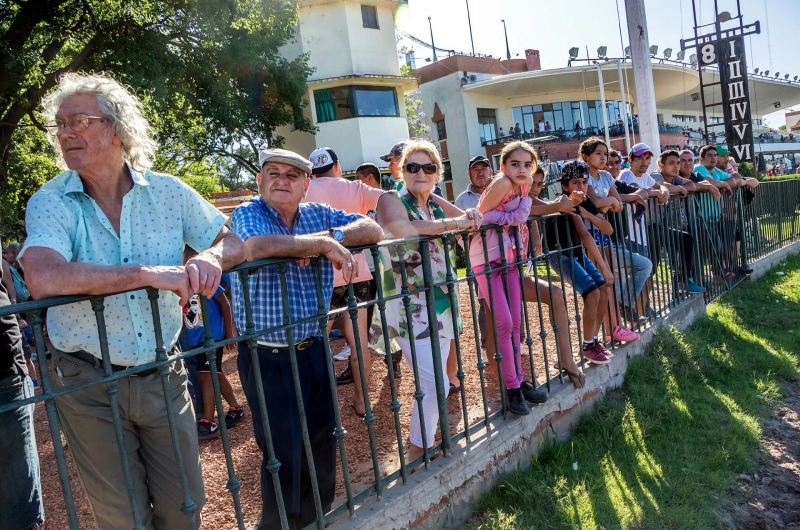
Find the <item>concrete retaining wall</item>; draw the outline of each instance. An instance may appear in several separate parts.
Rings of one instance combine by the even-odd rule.
[[[331,527],[336,530],[442,529],[457,528],[471,515],[473,503],[498,483],[502,476],[519,468],[525,468],[543,445],[567,440],[573,427],[581,416],[590,411],[607,392],[621,386],[630,359],[644,352],[656,329],[662,326],[674,326],[683,331],[707,309],[701,297],[693,297],[680,305],[651,329],[641,334],[641,340],[617,349],[610,364],[601,366],[591,365],[587,371],[587,384],[580,391],[570,384],[555,385],[547,403],[533,408],[530,416],[516,417],[510,414],[509,419],[496,422],[488,432],[483,430],[475,434],[469,448],[464,441],[453,447],[453,455],[432,460],[429,470],[420,469],[410,476],[407,484],[396,483],[385,489],[382,498],[372,498],[356,509],[353,519],[345,516]],[[791,255],[800,253],[800,241],[749,264],[755,269],[750,279],[756,279]]]

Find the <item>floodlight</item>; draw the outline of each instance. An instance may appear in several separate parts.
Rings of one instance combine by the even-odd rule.
[[[630,57],[631,52],[631,48],[630,46],[626,46],[624,49],[624,53],[626,58]]]
[[[696,66],[697,64],[697,55],[695,54],[691,54],[690,57],[690,63],[692,66]]]
[[[685,50],[681,50],[677,52],[676,59],[679,61],[683,61],[685,56]]]
[[[775,74],[775,78],[778,78],[780,76],[780,72],[776,72]]]
[[[729,11],[724,11],[720,13],[719,12],[717,19],[719,23],[726,22],[732,20],[732,17]]]
[[[577,47],[572,47],[571,49],[570,47],[569,53],[570,59],[574,59],[578,57],[579,52],[579,48]]]
[[[790,76],[790,74],[785,74],[784,79],[788,80]]]
[[[769,76],[770,71],[769,70],[765,70],[767,71],[764,71],[762,75],[765,76]]]
[[[798,76],[794,76],[793,80],[796,82],[798,81]]]
[[[671,55],[672,51],[672,49],[670,48],[668,48],[664,50],[664,58],[669,59]]]
[[[754,74],[758,74],[759,72],[759,68],[755,67],[757,68],[754,68]]]
[[[601,58],[605,58],[607,53],[607,46],[601,46],[597,49],[598,57]]]
[[[649,49],[651,55],[653,56],[657,55],[658,49],[658,45],[651,45]]]

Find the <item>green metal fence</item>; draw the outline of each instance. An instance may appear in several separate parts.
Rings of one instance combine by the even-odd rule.
[[[318,280],[307,289],[317,297],[317,313],[294,323],[286,315],[282,326],[256,330],[249,287],[251,270],[273,266],[281,275],[283,312],[289,315],[285,260],[266,260],[243,264],[233,269],[242,283],[247,326],[238,337],[215,342],[207,325],[204,345],[188,351],[168,350],[161,333],[157,290],[148,289],[157,346],[155,361],[119,372],[111,373],[102,296],[70,296],[23,303],[0,309],[0,314],[25,312],[34,332],[43,392],[22,402],[0,406],[0,414],[25,404],[45,403],[70,529],[79,529],[74,495],[60,438],[60,425],[56,409],[58,397],[94,385],[104,385],[113,415],[118,447],[124,447],[116,384],[121,378],[157,367],[166,396],[171,364],[203,352],[209,360],[217,410],[223,410],[215,360],[217,347],[247,342],[257,382],[257,394],[266,445],[266,465],[277,493],[277,503],[283,528],[289,528],[278,472],[282,464],[275,457],[270,420],[259,369],[258,337],[279,330],[288,330],[295,396],[287,396],[284,405],[298,407],[305,455],[312,480],[317,522],[307,528],[322,528],[337,517],[354,513],[356,506],[396,482],[407,483],[416,467],[427,466],[437,454],[449,455],[457,442],[471,443],[476,432],[495,429],[509,414],[496,321],[491,318],[486,324],[493,339],[485,349],[494,351],[494,370],[489,370],[480,342],[477,276],[501,271],[506,296],[513,282],[518,280],[523,302],[519,345],[528,360],[514,367],[546,392],[566,381],[559,364],[564,357],[580,355],[579,367],[587,366],[581,350],[582,299],[567,281],[574,271],[563,270],[562,257],[572,257],[581,243],[559,235],[559,215],[528,219],[527,232],[542,234],[542,251],[535,252],[534,237],[523,247],[521,231],[515,227],[510,232],[515,258],[506,261],[502,237],[498,237],[502,259],[477,275],[469,263],[460,275],[447,251],[461,244],[466,254],[480,237],[488,263],[487,238],[489,232],[503,229],[492,225],[469,237],[462,233],[394,241],[363,249],[375,264],[376,300],[359,303],[350,285],[347,307],[327,312],[328,301],[323,300],[319,259],[311,260]],[[628,207],[620,216],[610,216],[616,237],[607,240],[598,236],[600,248],[614,266],[615,286],[601,331],[603,340],[617,322],[641,332],[688,297],[686,282],[690,277],[706,288],[706,300],[714,300],[746,277],[748,263],[800,239],[800,181],[787,181],[761,184],[752,198],[741,189],[717,203],[701,194],[672,198],[663,206],[651,199],[641,217]],[[335,407],[334,430],[342,476],[337,479],[344,493],[332,507],[322,505],[303,404],[293,331],[300,323],[318,322],[327,366],[328,381],[334,402],[341,404],[336,386],[333,354],[327,331],[328,320],[344,313],[356,324],[359,309],[374,305],[380,318],[385,352],[394,351],[386,322],[387,301],[400,299],[407,309],[413,300],[424,303],[429,320],[436,321],[434,289],[445,288],[455,330],[459,314],[475,339],[468,343],[458,333],[452,350],[434,333],[429,339],[410,339],[410,371],[414,379],[413,400],[401,402],[398,380],[390,362],[386,366],[390,400],[370,401],[368,373],[359,372],[366,409],[363,425],[370,449],[371,479],[367,485],[352,482],[346,431],[341,420],[350,407]],[[55,391],[41,314],[44,309],[89,300],[96,319],[105,371],[101,379]],[[432,447],[411,462],[406,460],[408,425],[400,418],[403,408],[418,407],[425,418],[416,346],[420,340],[431,341],[439,432]],[[220,420],[221,446],[227,468],[226,487],[230,493],[237,528],[246,528],[234,456],[225,422]],[[164,399],[184,498],[181,511],[190,517],[198,507],[189,492],[171,399]],[[631,249],[644,254],[653,262],[653,271],[640,296],[635,292]],[[448,406],[450,390],[441,360],[454,354],[460,388],[454,395],[458,405]],[[435,282],[431,272],[430,244],[439,245],[446,257],[445,281]],[[410,250],[418,250],[423,286],[409,290],[406,274]],[[402,276],[403,291],[390,297],[383,292],[383,275],[396,273]],[[377,264],[380,246],[397,258],[398,269],[383,271]],[[119,451],[129,498],[135,498],[127,452]],[[392,445],[398,464],[387,465],[379,456],[379,441]],[[368,351],[362,351],[358,327],[354,325],[356,355],[362,368]],[[391,425],[391,440],[378,440],[376,423]],[[137,529],[142,528],[142,518],[131,501],[131,514]],[[477,404],[470,405],[468,396],[480,396]],[[207,311],[207,301],[201,297],[201,309]],[[492,282],[488,282],[489,298],[493,299]],[[562,309],[568,314],[566,321],[558,316]],[[423,445],[428,445],[423,424]],[[550,307],[541,301],[550,298]]]

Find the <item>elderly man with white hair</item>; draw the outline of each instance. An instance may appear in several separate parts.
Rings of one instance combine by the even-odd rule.
[[[25,269],[29,291],[37,299],[60,295],[107,295],[103,301],[107,343],[100,340],[97,321],[90,301],[52,307],[47,314],[48,333],[54,347],[52,380],[55,391],[97,380],[106,372],[136,371],[116,381],[118,409],[133,489],[129,495],[110,402],[112,386],[97,383],[55,398],[58,414],[91,506],[97,527],[106,530],[138,528],[174,530],[199,526],[201,509],[205,501],[198,451],[197,431],[182,360],[170,365],[166,397],[159,369],[136,370],[137,366],[156,361],[157,337],[146,286],[157,289],[162,339],[167,352],[173,351],[181,326],[182,307],[195,292],[212,298],[220,281],[222,271],[244,260],[243,241],[224,226],[227,218],[181,180],[149,170],[156,146],[137,98],[111,77],[69,72],[43,101],[48,128],[66,171],[49,181],[29,200],[26,216],[28,237],[18,259]],[[176,429],[190,502],[186,502],[170,427]],[[183,265],[186,245],[199,253]],[[105,366],[102,351],[107,346],[110,366]],[[167,399],[172,403],[173,418],[168,418]]]

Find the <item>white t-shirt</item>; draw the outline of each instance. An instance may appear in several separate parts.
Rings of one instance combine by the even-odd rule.
[[[543,122],[539,122],[538,127],[539,132],[545,132],[545,125]]]
[[[638,224],[634,219],[635,206],[631,203],[627,203],[628,210],[629,238],[643,246],[648,246],[645,220],[646,216],[642,216]],[[637,177],[630,169],[625,169],[619,175],[617,179],[628,184],[635,185],[642,189],[649,189],[658,183],[646,172],[641,177]]]

